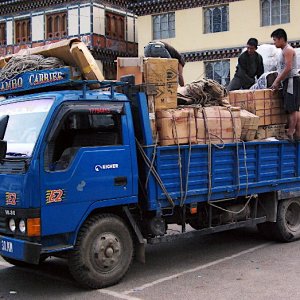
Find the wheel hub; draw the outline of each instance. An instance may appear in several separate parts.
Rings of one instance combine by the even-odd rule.
[[[117,236],[112,233],[103,233],[98,236],[94,243],[92,251],[93,251],[92,259],[96,266],[103,272],[108,272],[115,268],[115,266],[119,263],[121,252],[121,245]]]
[[[287,208],[285,217],[285,221],[287,226],[291,231],[296,232],[300,227],[300,207],[298,203],[292,202]]]

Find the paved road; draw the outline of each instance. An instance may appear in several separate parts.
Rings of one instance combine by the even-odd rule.
[[[90,291],[79,288],[70,275],[65,261],[53,258],[46,261],[41,269],[26,270],[9,265],[0,259],[0,299],[103,299],[112,300],[123,299],[134,300],[141,299],[145,300],[156,299],[172,300],[195,299],[300,299],[300,241],[287,244],[274,243],[263,240],[254,229],[243,229],[202,237],[147,247],[147,263],[143,265],[139,263],[134,263],[127,275],[120,284],[106,289]]]

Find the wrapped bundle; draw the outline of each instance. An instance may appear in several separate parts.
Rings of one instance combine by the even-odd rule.
[[[259,126],[273,125],[278,124],[286,123],[287,119],[286,113],[283,108],[282,97],[279,91],[274,91],[270,89],[264,89],[260,90],[238,90],[229,92],[229,100],[231,105],[240,107],[260,117]]]
[[[159,144],[163,146],[168,145],[187,144],[192,143],[196,143],[196,128],[194,112],[194,108],[180,108],[176,109],[161,110],[156,112],[156,122],[157,130],[159,137]]]
[[[230,143],[235,142],[239,140],[241,136],[241,128],[240,109],[231,107],[214,106],[201,108],[195,110],[197,133],[197,143],[202,144],[206,144],[210,142],[216,144],[226,143]]]

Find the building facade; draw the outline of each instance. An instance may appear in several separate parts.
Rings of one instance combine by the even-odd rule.
[[[138,17],[138,32],[139,54],[143,56],[143,48],[150,40],[162,40],[172,45],[183,54],[187,62],[184,68],[184,76],[187,83],[202,77],[213,78],[226,85],[233,76],[239,55],[250,37],[256,37],[260,44],[272,43],[271,32],[278,28],[282,28],[287,31],[289,40],[294,47],[300,47],[300,33],[298,20],[300,20],[300,0],[294,0],[168,0],[145,0],[141,1],[132,1],[130,7]]]
[[[55,42],[62,39],[69,38],[78,37],[88,46],[104,74],[105,78],[110,79],[115,79],[115,61],[117,57],[128,56],[137,56],[138,51],[137,40],[136,16],[127,8],[130,1],[125,0],[87,1],[54,0],[32,1],[8,0],[6,1],[0,1],[0,56],[16,53],[21,49],[39,46]]]

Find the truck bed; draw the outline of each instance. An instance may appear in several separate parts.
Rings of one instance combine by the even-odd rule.
[[[137,98],[139,109],[139,128],[141,132],[143,148],[148,158],[153,164],[163,184],[165,191],[151,173],[146,186],[147,190],[147,210],[156,210],[172,207],[172,203],[176,204],[212,201],[234,198],[275,191],[279,191],[283,197],[288,197],[292,193],[300,196],[300,144],[287,141],[266,141],[244,142],[221,145],[204,145],[154,146],[153,142],[146,96],[140,92]],[[149,176],[149,168],[142,170],[142,178]],[[155,158],[153,161],[153,153],[155,153]]]
[[[226,144],[222,148],[214,146],[202,145],[192,145],[191,148],[187,145],[175,146],[158,146],[156,149],[155,161],[154,165],[168,193],[177,206],[182,201],[189,203],[232,198],[254,194],[275,191],[295,191],[300,188],[300,167],[299,160],[300,158],[299,143],[294,144],[286,141],[277,141],[269,142],[252,142],[233,144]],[[152,175],[148,185],[148,210],[155,210],[158,205],[163,208],[170,207],[170,205],[165,194],[155,178]],[[150,158],[153,149],[147,149]]]

